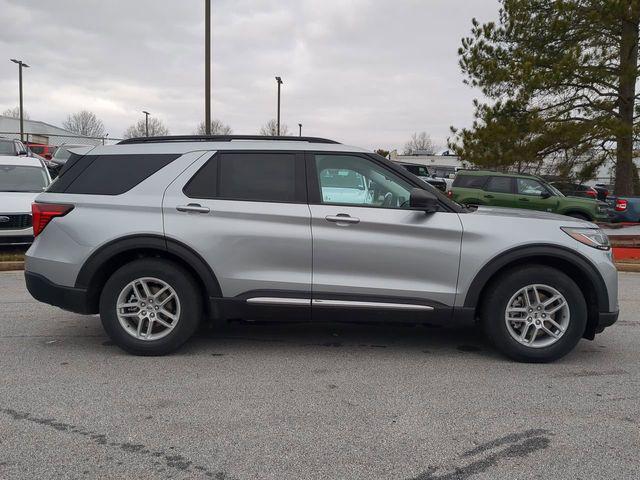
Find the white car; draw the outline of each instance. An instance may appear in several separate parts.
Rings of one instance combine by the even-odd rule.
[[[51,182],[50,174],[39,159],[28,157],[0,156],[0,245],[16,245],[32,243],[34,238],[32,224],[31,205],[37,195],[43,192]]]

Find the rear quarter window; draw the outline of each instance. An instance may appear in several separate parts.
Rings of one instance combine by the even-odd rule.
[[[452,185],[453,187],[466,188],[481,189],[486,181],[487,177],[482,175],[464,175],[458,174],[455,179]]]
[[[126,192],[140,183],[180,156],[179,154],[154,154],[150,155],[87,155],[80,157],[61,172],[60,176],[47,191],[56,193],[107,195],[118,195]]]

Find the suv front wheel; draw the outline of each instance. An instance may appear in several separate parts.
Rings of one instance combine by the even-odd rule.
[[[516,360],[526,362],[548,362],[558,359],[570,352],[582,337],[586,327],[587,317],[587,309],[585,300],[581,291],[574,281],[561,271],[545,266],[525,266],[510,271],[502,275],[489,286],[487,296],[484,300],[481,318],[485,333],[492,342],[502,353]]]
[[[202,314],[202,301],[198,287],[189,273],[177,264],[163,259],[147,258],[134,261],[121,267],[109,278],[104,287],[100,299],[100,314],[103,326],[114,343],[127,352],[139,355],[164,355],[177,349],[192,336],[199,324]]]

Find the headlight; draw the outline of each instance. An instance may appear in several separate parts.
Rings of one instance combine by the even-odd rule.
[[[601,250],[610,250],[610,245],[609,240],[606,234],[599,229],[577,228],[561,227],[562,230],[577,241],[588,246]]]

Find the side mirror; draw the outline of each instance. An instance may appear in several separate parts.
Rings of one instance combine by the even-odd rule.
[[[433,213],[438,211],[439,204],[437,198],[427,191],[419,188],[413,188],[410,193],[409,205],[411,209],[417,210],[421,210],[427,213]]]
[[[541,198],[543,199],[547,199],[551,197],[551,194],[548,192],[544,192],[541,194]]]

